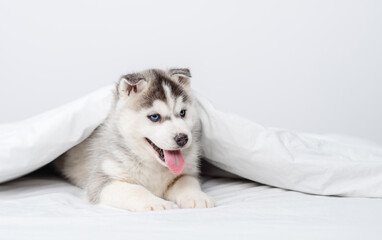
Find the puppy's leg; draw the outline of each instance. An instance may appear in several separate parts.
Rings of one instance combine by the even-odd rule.
[[[114,207],[128,210],[133,211],[146,211],[159,210],[170,209],[176,207],[176,206],[173,202],[167,201],[156,196],[149,191],[145,188],[139,185],[129,183],[120,181],[111,181],[110,183],[106,184],[100,192],[99,199],[99,204],[108,205]]]
[[[179,207],[184,208],[207,208],[214,207],[214,203],[212,199],[208,197],[205,193],[201,191],[200,185],[198,181],[195,177],[184,175],[177,179],[168,189],[165,194],[165,199],[175,202]]]

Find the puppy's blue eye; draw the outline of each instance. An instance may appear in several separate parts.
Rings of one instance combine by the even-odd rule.
[[[182,118],[185,117],[186,113],[186,110],[181,110],[180,113],[180,115]]]
[[[152,114],[154,115],[149,115],[148,117],[151,121],[156,122],[159,120],[160,120],[160,115],[158,114]]]

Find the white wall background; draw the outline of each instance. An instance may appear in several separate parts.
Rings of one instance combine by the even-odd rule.
[[[193,74],[193,87],[213,101],[218,108],[236,113],[267,126],[287,128],[299,131],[348,134],[382,142],[382,1],[374,1],[183,1],[52,1],[2,0],[0,6],[0,123],[22,120],[75,99],[100,87],[115,82],[121,74],[152,67],[190,67]]]

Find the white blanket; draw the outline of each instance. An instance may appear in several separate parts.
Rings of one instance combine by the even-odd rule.
[[[248,181],[219,178],[206,178],[202,180],[202,189],[216,200],[217,206],[211,209],[180,209],[164,211],[135,213],[111,208],[91,205],[86,202],[84,192],[63,180],[47,176],[29,176],[11,182],[0,185],[0,238],[6,240],[20,239],[37,240],[45,239],[49,240],[88,239],[97,240],[160,239],[173,240],[203,239],[278,240],[282,239],[305,240],[357,240],[361,239],[374,240],[381,239],[382,233],[382,203],[381,199],[359,198],[345,198],[309,195],[270,187]]]
[[[206,159],[216,166],[245,178],[269,185],[313,194],[361,197],[382,197],[382,148],[372,143],[347,137],[321,136],[309,134],[299,134],[286,130],[266,128],[231,114],[224,113],[216,110],[202,97],[197,95],[198,103],[197,105],[203,128],[202,138],[203,154]],[[16,178],[28,173],[50,162],[67,150],[84,139],[104,120],[107,115],[112,97],[111,87],[107,87],[74,102],[28,120],[10,125],[0,126],[0,182]]]

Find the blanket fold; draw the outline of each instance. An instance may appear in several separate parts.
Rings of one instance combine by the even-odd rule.
[[[260,125],[233,115],[216,110],[210,103],[198,95],[199,111],[203,127],[202,141],[204,157],[217,167],[248,179],[269,185],[291,190],[320,195],[333,195],[355,197],[382,197],[382,148],[374,143],[350,137],[331,135],[319,135],[303,133],[296,133],[289,130],[273,128],[266,128]]]

